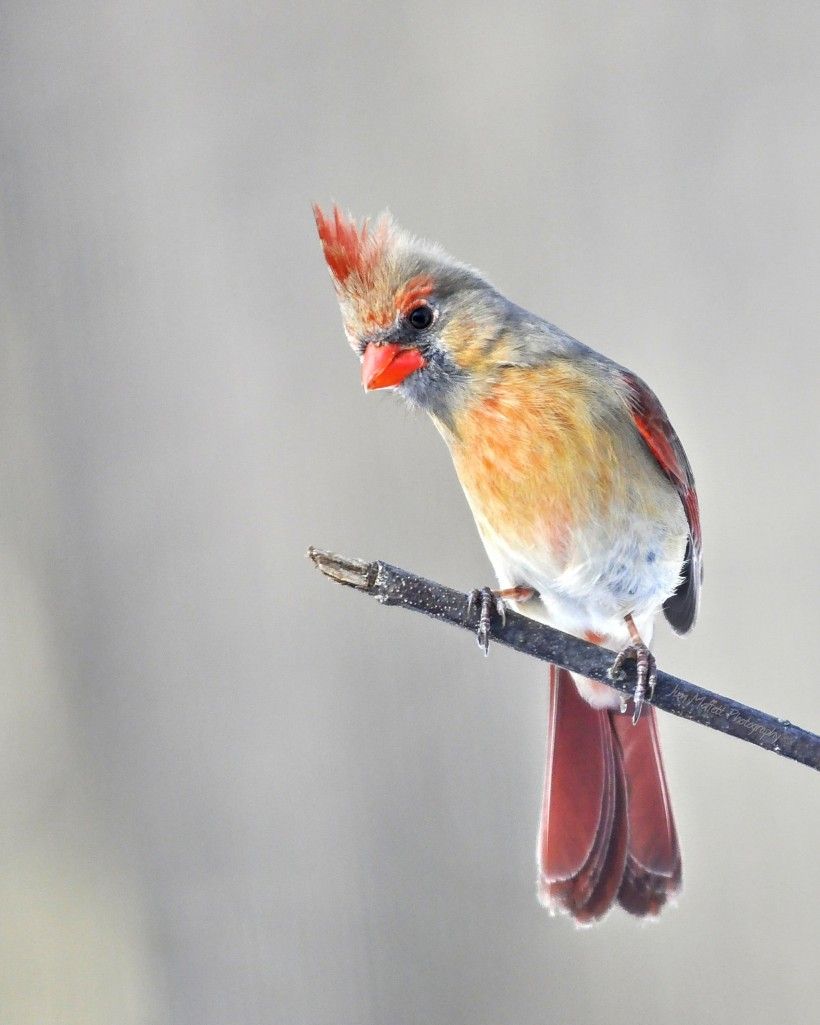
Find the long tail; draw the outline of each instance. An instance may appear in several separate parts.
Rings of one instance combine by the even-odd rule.
[[[581,925],[601,919],[616,901],[634,916],[655,916],[681,886],[681,858],[658,741],[654,709],[647,705],[637,726],[632,726],[631,715],[593,707],[581,697],[569,672],[551,665],[547,761],[539,842],[539,898],[547,908],[570,914]]]

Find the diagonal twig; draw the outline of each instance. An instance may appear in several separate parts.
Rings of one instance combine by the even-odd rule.
[[[816,769],[820,769],[820,736],[777,718],[659,670],[651,702],[657,708],[738,738]],[[330,579],[375,597],[383,604],[415,610],[440,621],[475,631],[475,611],[469,608],[468,595],[380,561],[368,562],[350,559],[311,547],[307,553],[315,565]],[[634,670],[622,672],[615,681],[607,675],[616,653],[566,634],[509,610],[504,625],[494,618],[491,630],[492,639],[525,654],[563,667],[608,685],[630,697],[636,684]]]

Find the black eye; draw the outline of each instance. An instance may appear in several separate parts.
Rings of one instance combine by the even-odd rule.
[[[434,319],[434,313],[431,307],[425,303],[416,307],[407,315],[407,319],[411,326],[417,330],[424,330],[430,327]]]

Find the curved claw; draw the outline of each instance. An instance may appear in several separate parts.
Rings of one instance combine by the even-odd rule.
[[[633,695],[634,709],[632,719],[633,725],[637,725],[641,715],[646,693],[646,689],[648,668],[648,663],[642,651],[639,648],[636,652],[636,670],[637,680],[635,690]]]
[[[478,607],[478,623],[476,633],[476,639],[479,647],[483,650],[485,657],[488,656],[493,613],[497,614],[501,620],[502,628],[506,623],[506,609],[503,599],[488,587],[472,590],[468,597],[468,615],[472,616]]]
[[[651,697],[657,680],[656,661],[650,650],[642,643],[631,643],[620,651],[612,665],[609,674],[612,679],[617,677],[626,661],[634,659],[636,664],[636,685],[633,697],[634,709],[632,719],[633,725],[638,725],[647,694]],[[622,711],[626,710],[622,701]]]

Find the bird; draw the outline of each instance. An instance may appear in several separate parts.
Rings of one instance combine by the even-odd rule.
[[[476,269],[449,256],[438,244],[411,235],[386,215],[360,223],[335,205],[329,213],[314,205],[316,227],[341,310],[344,332],[359,361],[364,390],[393,389],[412,407],[426,411],[446,443],[499,587],[476,589],[470,599],[478,615],[478,641],[487,654],[492,617],[512,610],[618,653],[612,672],[635,660],[637,685],[628,703],[615,689],[556,666],[550,666],[546,767],[537,846],[538,899],[553,914],[567,914],[579,927],[597,923],[616,905],[637,918],[655,918],[681,892],[681,853],[661,751],[655,709],[645,701],[655,682],[656,666],[650,649],[656,617],[661,611],[675,632],[688,633],[697,617],[702,578],[701,522],[693,474],[682,445],[656,395],[637,375],[506,298]]]

